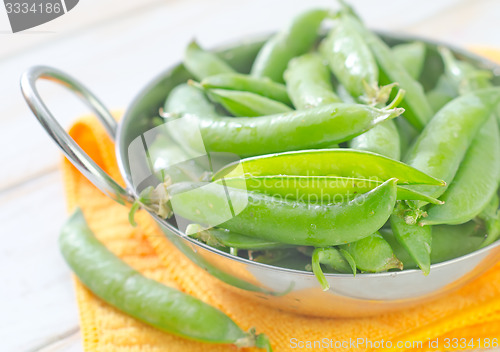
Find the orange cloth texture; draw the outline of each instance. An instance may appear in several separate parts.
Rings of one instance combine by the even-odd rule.
[[[387,350],[376,346],[376,341],[393,341],[393,350],[402,351],[410,350],[427,351],[460,350],[489,347],[497,347],[500,342],[500,263],[479,278],[454,293],[425,305],[406,310],[374,317],[353,319],[330,319],[301,316],[276,310],[246,299],[227,289],[217,280],[188,260],[168,241],[147,213],[140,211],[135,215],[139,225],[135,228],[128,224],[128,208],[112,201],[98,190],[65,159],[62,165],[69,211],[73,210],[75,206],[81,207],[90,227],[101,241],[114,253],[146,276],[184,291],[224,311],[244,330],[256,326],[257,332],[268,334],[276,352],[303,350],[328,350],[328,348],[299,348],[290,341],[303,342],[329,339],[332,346],[344,343],[345,351]],[[84,351],[108,352],[145,352],[236,351],[235,346],[206,344],[187,340],[155,329],[124,314],[100,300],[75,279],[76,292],[79,308]],[[116,180],[122,183],[116,162],[113,143],[94,117],[80,118],[71,128],[70,134],[95,161]],[[422,348],[409,349],[397,347],[397,341],[422,341]],[[362,338],[373,342],[372,348],[364,344],[354,347],[348,341]],[[478,52],[500,61],[500,52],[479,49]],[[437,339],[439,344],[430,346],[428,342]],[[248,347],[240,351],[258,351]],[[474,347],[470,343],[472,338],[475,343]],[[445,338],[450,339],[447,347]]]

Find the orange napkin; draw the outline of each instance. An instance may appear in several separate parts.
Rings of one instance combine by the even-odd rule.
[[[294,346],[290,339],[303,342],[330,339],[332,345],[343,343],[346,351],[387,350],[376,346],[376,342],[391,341],[395,351],[408,350],[397,346],[397,341],[422,341],[419,351],[450,350],[496,347],[500,345],[500,264],[458,291],[434,302],[408,310],[368,318],[352,319],[330,319],[301,316],[279,311],[246,299],[225,289],[220,282],[192,263],[167,241],[152,219],[142,210],[135,215],[139,226],[135,228],[130,226],[127,219],[128,209],[107,198],[83,177],[68,161],[64,160],[62,165],[69,211],[76,206],[81,207],[90,226],[97,236],[113,252],[146,276],[175,287],[204,301],[224,311],[244,330],[253,326],[270,337],[276,352],[303,350]],[[133,319],[101,301],[75,279],[76,292],[79,307],[82,336],[85,351],[170,352],[209,351],[236,351],[234,346],[204,344],[187,340],[159,331]],[[81,119],[73,125],[69,133],[95,161],[116,180],[121,180],[115,159],[113,144],[95,118],[87,117]],[[372,342],[372,348],[364,343],[354,348],[349,342],[361,337]],[[483,54],[494,56],[500,62],[500,52],[480,50]],[[256,349],[243,349],[243,351],[256,351]],[[435,341],[430,347],[429,341]],[[475,345],[470,344],[472,338]]]

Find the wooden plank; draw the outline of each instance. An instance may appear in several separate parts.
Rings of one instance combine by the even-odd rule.
[[[51,338],[78,327],[77,309],[69,270],[58,251],[57,240],[60,228],[66,216],[61,180],[58,172],[54,172],[8,192],[3,192],[0,196],[0,219],[3,244],[0,248],[1,267],[0,278],[2,285],[0,292],[0,340],[3,351],[22,351],[51,342]]]
[[[151,8],[166,2],[161,0],[124,1],[120,1],[119,5],[113,0],[101,0],[97,7],[95,2],[87,1],[80,1],[76,7],[65,15],[40,26],[21,32],[15,34],[11,34],[11,28],[6,14],[2,10],[0,17],[0,32],[2,35],[2,44],[0,47],[0,59],[2,59],[16,55],[35,46],[39,46],[72,35],[77,31],[81,30],[87,27],[92,27],[111,20],[137,14],[138,12],[147,11]]]

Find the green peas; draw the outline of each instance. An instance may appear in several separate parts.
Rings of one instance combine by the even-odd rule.
[[[447,76],[448,75],[442,74],[439,79],[436,86],[430,91],[426,95],[429,102],[434,111],[438,111],[457,96],[458,95],[456,89],[453,84]]]
[[[442,262],[463,256],[479,249],[484,238],[484,232],[480,230],[475,222],[469,222],[464,224],[455,226],[445,225],[433,226],[433,248],[431,254],[431,260],[433,264]]]
[[[419,134],[417,130],[404,118],[401,116],[394,120],[398,131],[400,142],[400,155],[405,156],[408,150],[418,135]]]
[[[197,83],[190,81],[189,83],[194,86],[200,87],[205,90],[210,98],[215,102],[219,103],[231,114],[235,116],[243,116],[254,117],[258,116],[283,113],[293,111],[290,107],[282,103],[262,96],[254,93],[242,91],[208,88],[207,90]]]
[[[321,23],[329,14],[329,10],[319,9],[305,12],[296,17],[287,28],[275,35],[267,41],[258,54],[252,67],[251,74],[257,77],[268,77],[277,82],[283,83],[283,74],[290,60],[294,57],[306,53],[315,43]]]
[[[252,156],[284,151],[311,148],[317,148],[348,140],[370,129],[379,123],[398,116],[402,113],[402,109],[390,109],[386,110],[360,105],[335,103],[315,108],[274,115],[261,116],[257,119],[248,117],[220,117],[203,115],[187,114],[183,116],[183,122],[176,131],[172,131],[173,138],[178,138],[178,142],[189,146],[195,149],[200,149],[199,139],[200,131],[204,144],[203,149],[212,152],[227,152],[236,154],[240,156]],[[172,111],[168,98],[166,112]]]
[[[173,89],[170,93],[164,105],[164,112],[165,112],[174,116],[180,116],[187,113],[200,115],[214,118],[218,116],[218,114],[213,104],[208,101],[204,92],[197,88],[187,84],[181,84]]]
[[[192,224],[186,228],[186,235],[199,239],[212,246],[220,246],[234,248],[238,249],[253,250],[265,249],[284,248],[291,247],[288,245],[277,242],[264,240],[257,238],[248,236],[230,231],[226,229],[217,228],[205,229],[200,225]]]
[[[500,217],[499,202],[500,202],[498,194],[494,194],[485,208],[478,216],[485,223],[487,231],[487,236],[481,246],[482,247],[488,246],[497,240],[500,236]]]
[[[405,116],[417,129],[421,130],[432,117],[433,112],[427,100],[423,89],[420,83],[413,79],[403,66],[398,60],[394,60],[392,51],[381,39],[362,25],[358,20],[346,13],[344,16],[348,19],[355,30],[365,41],[370,49],[380,69],[381,84],[397,82],[401,88],[406,91],[406,95],[402,105],[406,111]]]
[[[227,63],[213,53],[204,50],[194,41],[188,45],[185,54],[184,61],[184,65],[188,70],[196,79],[201,80],[209,76],[226,73],[231,73],[236,72]]]
[[[348,252],[354,260],[358,269],[363,272],[380,272],[392,269],[403,269],[403,264],[396,258],[390,245],[379,233],[375,233],[360,240],[341,246],[341,248]]]
[[[464,158],[450,186],[443,195],[446,204],[438,209],[431,206],[428,210],[428,217],[421,222],[431,224],[446,223],[450,224],[463,223],[470,220],[480,213],[497,191],[500,178],[500,137],[495,115],[491,116],[487,122],[483,125],[475,137]],[[455,85],[455,89],[462,94],[479,89],[490,86],[489,80],[490,76],[489,72],[479,70],[464,62],[460,62],[455,59],[449,50],[441,47],[440,51],[445,65],[446,74]]]
[[[455,99],[438,112],[418,137],[405,159],[408,164],[435,177],[442,179],[449,185],[453,179],[468,148],[479,129],[485,123],[500,100],[500,88],[491,88],[467,94]],[[415,190],[422,191],[434,197],[438,197],[445,192],[446,187],[432,187],[425,190],[416,186]]]
[[[472,221],[467,223],[459,225],[438,225],[432,227],[432,249],[430,257],[431,264],[435,264],[463,256],[476,250],[480,247],[484,237],[475,222]],[[406,250],[398,243],[391,229],[381,229],[380,233],[393,249],[396,256],[403,264],[405,269],[415,269],[417,266]]]
[[[399,133],[394,121],[390,120],[378,125],[373,128],[369,131],[356,137],[349,142],[349,147],[355,149],[368,151],[383,155],[396,160],[400,159],[401,148],[400,143]]]
[[[229,73],[225,74],[221,74],[207,77],[199,83],[206,89],[214,88],[219,89],[226,89],[231,90],[244,91],[257,94],[282,103],[291,106],[292,104],[287,92],[285,85],[273,81],[267,77],[256,77],[249,75],[234,73]]]
[[[414,261],[418,265],[425,275],[428,275],[430,271],[431,257],[430,259],[432,244],[432,226],[420,226],[416,224],[408,224],[407,222],[405,213],[408,209],[400,205],[396,209],[390,219],[391,227],[396,238],[399,243],[409,254]]]
[[[445,74],[455,85],[458,92],[462,94],[477,90],[491,87],[492,71],[481,70],[474,67],[470,64],[466,62],[456,60],[450,50],[440,46],[439,51],[445,65]]]
[[[338,20],[326,39],[321,43],[320,50],[323,56],[328,62],[331,70],[342,85],[354,98],[358,98],[366,94],[366,85],[378,86],[378,68],[373,56],[365,42],[363,37],[354,29],[351,21],[349,15],[342,15]]]
[[[226,165],[214,175],[214,179],[225,177],[240,177],[246,174],[254,176],[279,175],[312,176],[322,176],[326,175],[370,179],[374,177],[378,180],[387,180],[393,177],[398,178],[398,184],[417,184],[443,186],[443,181],[439,180],[405,164],[383,156],[368,152],[345,149],[331,149],[327,150],[310,150],[296,151],[250,158]]]
[[[161,174],[160,180],[163,180],[167,174],[171,178],[172,182],[193,181],[200,181],[207,171],[208,171],[196,162],[195,157],[174,142],[168,133],[159,133],[155,140],[148,148],[148,157],[151,161],[151,164],[155,173]]]
[[[60,249],[65,260],[85,286],[100,298],[120,310],[160,330],[191,339],[204,342],[233,344],[240,347],[255,346],[272,350],[265,336],[243,331],[228,317],[224,313],[193,297],[143,276],[114,255],[96,238],[88,227],[81,211],[77,210],[69,219],[63,228],[59,240]]]
[[[368,192],[380,185],[383,181],[378,181],[366,179],[331,176],[287,176],[283,175],[261,176],[256,176],[249,175],[240,177],[225,177],[214,182],[235,188],[245,189],[270,195],[282,197],[285,199],[295,199],[300,201],[317,202],[325,202],[329,203],[353,199],[356,195]],[[423,200],[435,204],[444,204],[439,200],[426,195],[397,185],[397,200]]]
[[[426,47],[424,43],[416,41],[414,42],[406,43],[397,45],[392,47],[392,51],[396,57],[401,63],[408,73],[414,80],[418,80],[423,69],[426,53]]]
[[[208,227],[217,226],[253,237],[290,244],[323,247],[352,242],[367,236],[379,229],[388,219],[396,201],[396,179],[390,179],[366,194],[361,195],[350,201],[338,204],[311,204],[285,200],[261,194],[222,186],[214,183],[206,184],[177,183],[168,188],[172,208],[175,214]],[[228,198],[232,204],[228,207]],[[358,219],[364,219],[361,224]]]
[[[374,104],[386,102],[393,85],[378,89],[379,70],[373,56],[364,40],[355,29],[349,15],[345,14],[340,16],[335,26],[320,46],[320,50],[327,61],[332,71],[341,84],[353,97],[366,103],[370,102]],[[398,132],[393,122],[388,121],[353,139],[349,144],[351,148],[375,152],[395,159],[399,159],[400,146]]]
[[[421,221],[422,224],[430,225],[437,224],[458,224],[466,222],[472,219],[481,212],[498,189],[500,177],[500,134],[495,116],[491,116],[489,120],[483,125],[475,137],[464,158],[453,180],[441,199],[446,203],[444,205],[432,206],[427,210],[428,216]]]
[[[341,102],[341,99],[334,93],[332,85],[329,71],[318,54],[314,53],[309,53],[295,58],[290,61],[284,75],[289,96],[293,102],[294,106],[298,109],[306,109],[332,103]]]

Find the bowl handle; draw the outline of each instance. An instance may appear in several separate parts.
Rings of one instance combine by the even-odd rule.
[[[134,202],[134,199],[130,192],[123,188],[116,182],[105,172],[86,154],[60,125],[46,106],[41,98],[36,86],[37,79],[43,79],[52,81],[62,85],[78,95],[83,101],[96,115],[112,139],[114,139],[117,128],[117,123],[108,110],[97,98],[97,97],[79,82],[61,71],[47,66],[35,66],[26,71],[21,77],[21,88],[23,95],[31,110],[42,126],[59,147],[70,162],[88,179],[98,188],[108,196],[121,204]]]

